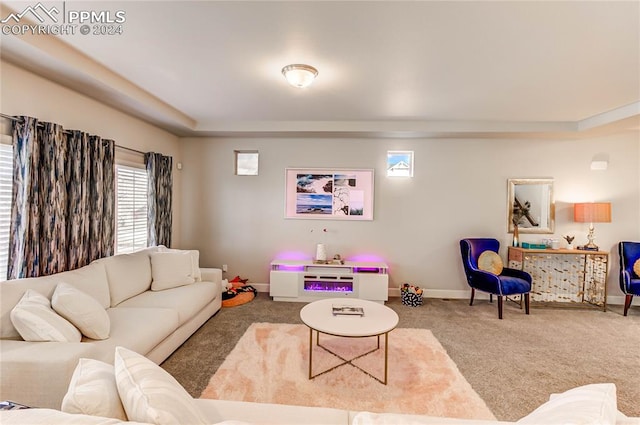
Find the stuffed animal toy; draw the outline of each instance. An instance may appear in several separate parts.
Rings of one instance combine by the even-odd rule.
[[[248,281],[248,279],[243,279],[239,276],[235,276],[230,282],[232,287],[236,288],[240,287],[245,286]]]

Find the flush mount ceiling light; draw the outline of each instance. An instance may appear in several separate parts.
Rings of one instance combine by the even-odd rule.
[[[281,71],[287,80],[292,86],[300,88],[304,88],[310,85],[314,80],[318,73],[317,69],[309,65],[303,64],[292,64],[284,67]]]

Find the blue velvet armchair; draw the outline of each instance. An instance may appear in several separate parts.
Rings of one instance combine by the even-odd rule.
[[[474,298],[476,289],[490,294],[490,302],[495,294],[498,299],[498,311],[499,319],[503,319],[503,297],[513,295],[524,295],[525,314],[529,314],[530,298],[529,294],[532,280],[531,275],[526,272],[520,270],[504,267],[501,273],[498,275],[482,270],[478,268],[478,258],[484,251],[488,250],[498,253],[499,247],[499,243],[496,239],[482,238],[469,238],[460,241],[460,245],[462,260],[468,284],[471,288],[471,294],[470,305],[473,305]]]
[[[619,281],[621,290],[625,295],[624,316],[627,316],[634,295],[640,296],[640,276],[637,275],[634,270],[634,263],[640,259],[640,242],[620,242],[618,245],[619,256],[620,260],[620,272]]]

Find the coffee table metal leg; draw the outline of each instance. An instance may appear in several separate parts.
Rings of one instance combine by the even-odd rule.
[[[388,365],[388,344],[389,332],[385,333],[385,344],[384,365],[384,384],[387,385]],[[378,344],[379,342],[379,335],[378,337]]]
[[[312,361],[313,341],[313,329],[309,328],[310,333],[309,342],[309,379],[312,379]]]

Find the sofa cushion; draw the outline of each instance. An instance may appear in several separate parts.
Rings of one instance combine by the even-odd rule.
[[[198,282],[193,284],[165,290],[161,291],[148,291],[126,301],[122,303],[119,307],[169,308],[174,310],[178,313],[180,326],[188,321],[213,300],[217,297],[221,297],[219,285],[211,282]]]
[[[110,306],[110,298],[109,285],[105,268],[103,264],[95,262],[81,268],[75,270],[59,273],[51,276],[57,283],[64,282],[69,284],[89,295],[99,302],[101,306],[105,309]]]
[[[94,359],[80,358],[72,377],[66,394],[62,402],[61,410],[68,413],[81,414],[127,420],[125,412],[120,399],[116,384],[114,366]]]
[[[202,281],[202,277],[199,262],[199,250],[187,250],[173,249],[167,248],[163,246],[159,246],[159,252],[167,252],[188,253],[191,255],[193,275],[196,282]]]
[[[151,266],[148,249],[130,254],[121,254],[96,260],[104,265],[108,279],[111,302],[111,307],[117,306],[123,301],[150,289],[152,276],[151,275]]]
[[[157,252],[150,255],[152,276],[151,290],[155,291],[167,289],[190,284],[195,282],[194,270],[192,260],[192,256],[190,252]]]
[[[0,340],[1,351],[0,372],[0,400],[13,400],[32,407],[51,408],[60,408],[61,402],[67,390],[70,380],[79,358],[91,358],[97,355],[95,347],[91,343],[75,342],[31,342],[8,340]],[[111,352],[110,361],[113,362],[113,352]]]
[[[49,299],[34,290],[29,289],[25,293],[22,298],[15,307],[11,310],[11,319],[15,327],[21,336],[25,341],[36,341],[79,342],[81,339],[81,334],[71,323],[56,313],[51,307]]]
[[[118,391],[127,415],[130,419],[143,422],[149,422],[157,425],[206,424],[207,422],[196,406],[192,398],[182,386],[167,372],[140,354],[122,347],[116,347],[114,365]]]
[[[107,313],[97,300],[71,285],[63,282],[58,284],[52,296],[51,304],[54,310],[61,316],[66,319],[79,329],[82,334],[89,338],[96,339],[105,339],[109,337],[110,327],[110,321]]]
[[[617,412],[616,389],[614,384],[608,383],[606,384],[592,384],[574,388],[563,393],[552,395],[548,401],[523,418],[516,422],[517,424],[574,425],[615,425]]]
[[[110,338],[103,340],[87,340],[94,349],[96,354],[90,357],[109,363],[113,363],[113,354],[116,347],[121,346],[146,354],[151,351],[162,342],[179,327],[178,313],[174,310],[162,308],[138,308],[119,307],[107,309],[111,324],[111,333]]]

